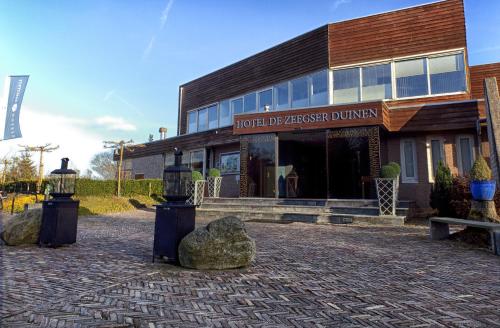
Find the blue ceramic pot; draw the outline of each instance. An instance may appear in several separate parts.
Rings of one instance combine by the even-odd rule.
[[[471,181],[470,185],[470,189],[472,194],[473,199],[479,201],[489,201],[493,199],[495,194],[496,186],[496,181],[494,180],[490,180],[488,181]]]

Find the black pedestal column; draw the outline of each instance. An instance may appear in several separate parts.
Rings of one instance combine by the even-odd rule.
[[[46,246],[55,247],[67,244],[72,244],[76,242],[79,201],[68,198],[66,199],[55,199],[43,202],[42,209],[43,207],[42,221],[39,238],[39,242],[40,246]]]
[[[195,206],[185,204],[169,204],[169,202],[156,206],[155,228],[153,254],[153,263],[156,256],[165,257],[168,262],[178,263],[178,247],[181,241],[184,237],[195,229]]]

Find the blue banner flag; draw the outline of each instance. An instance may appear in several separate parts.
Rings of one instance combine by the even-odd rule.
[[[20,116],[20,110],[26,86],[29,76],[24,75],[22,76],[9,76],[6,81],[4,98],[5,97],[4,101],[6,112],[4,133],[3,140],[18,138],[22,137],[19,120]]]

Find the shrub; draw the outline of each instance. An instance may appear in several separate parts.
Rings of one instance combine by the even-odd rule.
[[[452,187],[450,193],[450,208],[453,217],[467,219],[470,211],[471,202],[470,181],[468,177],[460,176],[454,176],[452,180]]]
[[[431,190],[430,199],[430,206],[434,209],[438,209],[438,216],[452,216],[453,214],[451,210],[450,203],[450,196],[452,185],[452,177],[450,169],[441,161],[439,160],[434,183]]]
[[[380,176],[381,178],[396,179],[399,175],[398,171],[397,170],[394,166],[390,165],[383,165],[381,169]]]
[[[470,172],[471,180],[476,181],[486,181],[491,180],[492,176],[492,173],[485,159],[481,156],[479,156],[474,163],[474,164]]]
[[[211,168],[208,173],[209,177],[220,177],[221,173],[220,175],[220,170],[216,168]]]
[[[203,180],[203,175],[198,171],[192,171],[192,181],[196,181]]]
[[[390,162],[386,165],[392,166],[397,172],[398,177],[401,172],[401,169],[400,165],[396,162]]]

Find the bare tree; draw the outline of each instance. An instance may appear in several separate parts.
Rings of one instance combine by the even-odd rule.
[[[101,177],[108,180],[115,179],[116,175],[117,167],[113,160],[113,151],[106,151],[94,155],[90,163],[91,165],[91,169]]]
[[[36,146],[18,145],[22,148],[24,148],[25,152],[40,152],[39,169],[37,185],[37,192],[40,193],[44,174],[44,169],[43,154],[46,152],[51,152],[59,148],[59,146],[53,146],[49,143],[44,145],[38,146]]]
[[[121,182],[123,155],[126,147],[128,152],[133,152],[135,148],[145,147],[141,144],[137,145],[133,145],[133,140],[125,141],[121,140],[119,141],[104,141],[104,148],[110,149],[114,149],[115,152],[117,152],[119,156],[117,178],[117,196],[120,197],[121,195]]]

